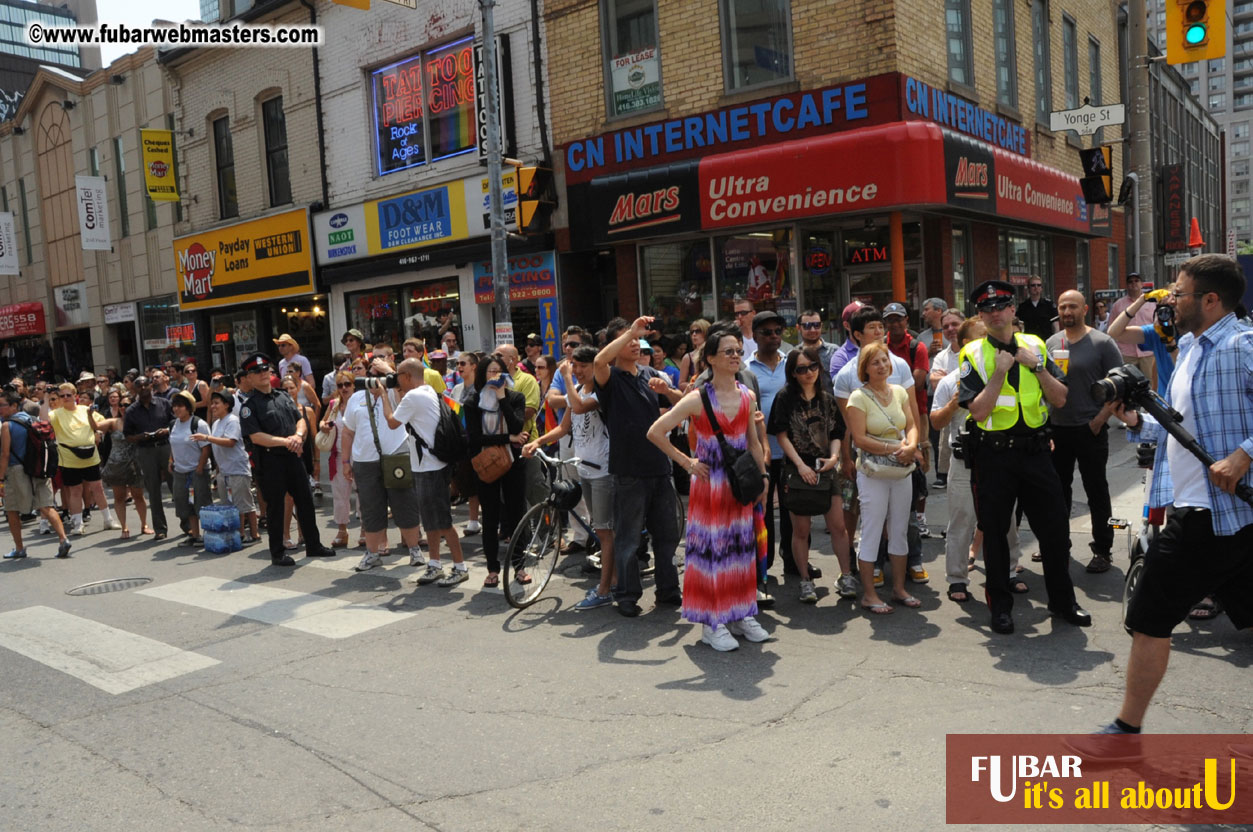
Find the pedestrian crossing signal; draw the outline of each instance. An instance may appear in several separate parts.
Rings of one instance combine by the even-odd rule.
[[[1167,62],[1172,65],[1224,57],[1226,53],[1226,0],[1166,0],[1166,10]]]
[[[536,166],[522,166],[517,169],[516,187],[518,232],[522,234],[540,234],[549,230],[549,220],[556,203],[552,171],[548,168]]]
[[[1085,201],[1089,204],[1106,204],[1112,202],[1112,152],[1110,147],[1102,146],[1079,151],[1083,175],[1081,183]]]

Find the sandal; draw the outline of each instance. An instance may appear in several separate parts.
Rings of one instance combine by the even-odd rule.
[[[922,606],[922,602],[912,596],[906,596],[903,598],[893,598],[892,600],[896,603],[911,609],[915,609]]]
[[[130,539],[131,535],[128,529],[123,529],[120,534],[121,539]]]
[[[528,585],[533,582],[533,578],[528,574],[524,572],[516,572],[514,580],[518,583],[524,585]]]
[[[484,588],[495,588],[499,586],[499,577],[498,573],[489,573],[485,579],[483,585]]]
[[[154,540],[161,541],[167,538],[167,533],[154,533]]]
[[[1222,611],[1221,603],[1211,597],[1207,597],[1192,608],[1188,614],[1188,619],[1202,621],[1211,620],[1217,617]]]
[[[337,536],[331,543],[331,548],[348,548],[349,540],[345,534],[344,536]]]
[[[863,609],[867,610],[876,615],[886,615],[894,612],[894,608],[886,602],[880,601],[871,605],[863,601],[859,604]]]
[[[964,584],[950,584],[947,593],[947,597],[951,600],[958,603],[965,603],[971,600],[971,595]],[[959,594],[965,597],[954,597]]]
[[[155,533],[152,527],[144,525],[141,530],[140,535],[149,535]]]
[[[1029,587],[1025,581],[1019,578],[1015,578],[1010,580],[1010,592],[1017,594],[1024,594],[1029,592]]]
[[[1043,562],[1043,557],[1042,552],[1037,552],[1031,555],[1031,561],[1039,563],[1039,562]]]

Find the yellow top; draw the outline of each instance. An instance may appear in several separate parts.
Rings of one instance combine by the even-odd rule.
[[[538,380],[518,366],[513,375],[514,389],[525,396],[526,407],[534,409],[537,414],[541,406]],[[537,438],[536,429],[536,420],[534,415],[524,423],[523,430],[528,433],[531,440]]]
[[[95,440],[95,433],[92,427],[88,407],[79,404],[71,411],[59,406],[49,412],[49,421],[54,430],[58,446],[58,462],[61,467],[81,469],[100,464],[100,459]],[[70,448],[89,446],[94,450],[89,458],[80,458]]]
[[[888,384],[892,400],[885,406],[877,399],[874,392],[865,387],[854,389],[848,400],[847,407],[856,408],[866,414],[866,436],[890,443],[899,443],[904,441],[904,433],[907,427],[907,411],[908,393],[905,388],[894,384]]]

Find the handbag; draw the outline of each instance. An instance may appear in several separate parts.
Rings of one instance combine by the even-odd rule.
[[[858,450],[857,469],[872,479],[891,480],[900,480],[910,476],[917,465],[913,462],[903,463],[890,453],[884,454],[874,454]],[[889,424],[895,424],[884,408],[878,401],[874,393],[870,391],[867,396],[879,409]],[[898,435],[903,436],[903,431],[897,427]]]
[[[502,477],[512,466],[513,462],[512,455],[507,446],[503,445],[490,445],[484,447],[471,458],[471,464],[480,481],[485,484],[493,483]]]
[[[797,467],[787,460],[784,469],[784,485],[782,497],[783,507],[796,516],[813,516],[825,514],[831,508],[833,492],[833,475],[830,471],[818,472],[818,481],[812,485],[806,482]]]
[[[381,461],[383,486],[388,489],[399,490],[412,488],[414,483],[410,456],[407,450],[391,454],[384,454],[381,447],[374,410],[374,403],[369,401],[367,393],[367,405],[374,442]],[[389,395],[386,389],[382,395]]]
[[[333,425],[332,430],[328,432],[324,432],[320,430],[316,433],[314,440],[315,447],[321,452],[330,452],[334,446],[337,437],[338,427]],[[326,421],[334,422],[335,413],[338,408],[338,401],[331,408],[326,417]]]
[[[708,392],[708,386],[701,387],[701,397],[705,412],[720,446],[722,461],[733,498],[742,505],[750,505],[766,490],[763,481],[764,475],[751,453],[734,448],[727,442],[714,412]]]

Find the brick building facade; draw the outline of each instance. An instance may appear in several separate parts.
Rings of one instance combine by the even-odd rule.
[[[557,0],[546,5],[556,165],[566,196],[556,219],[559,246],[571,264],[593,264],[614,297],[568,314],[602,317],[609,312],[656,314],[669,332],[696,318],[728,317],[733,297],[745,294],[793,322],[798,311],[817,307],[829,322],[851,297],[872,301],[904,300],[915,310],[926,296],[939,295],[962,307],[970,289],[980,281],[1001,276],[1024,287],[1029,274],[1041,274],[1051,296],[1074,286],[1088,293],[1121,285],[1126,259],[1122,210],[1086,206],[1080,193],[1078,149],[1113,134],[1084,139],[1048,130],[1049,112],[1119,100],[1116,6],[1055,0],[931,0],[919,3],[857,3],[636,0]],[[1114,187],[1122,177],[1122,147],[1113,148]]]

